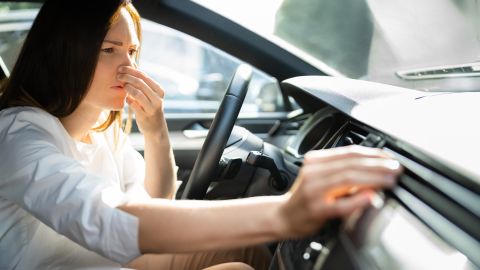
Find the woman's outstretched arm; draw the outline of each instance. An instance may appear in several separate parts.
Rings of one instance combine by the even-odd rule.
[[[141,203],[133,203],[124,205],[119,208],[139,218],[139,246],[141,253],[169,253],[188,252],[212,250],[224,248],[233,248],[275,240],[282,234],[276,213],[281,201],[287,199],[282,196],[272,197],[274,196],[221,201],[175,201],[163,199],[154,199]]]
[[[141,253],[159,253],[186,252],[232,248],[287,238],[304,236],[315,232],[329,218],[345,216],[368,205],[371,191],[376,189],[391,187],[401,170],[399,163],[391,159],[381,150],[359,147],[346,147],[312,152],[306,155],[304,164],[290,192],[281,196],[270,196],[221,201],[174,201],[155,199],[142,202],[133,202],[120,206],[119,208],[139,218],[139,245]]]

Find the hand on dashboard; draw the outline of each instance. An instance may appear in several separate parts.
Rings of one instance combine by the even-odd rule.
[[[351,213],[368,206],[373,190],[392,187],[396,182],[396,178],[402,171],[401,165],[388,154],[380,149],[357,146],[349,146],[323,150],[311,151],[305,155],[304,163],[294,184],[287,195],[288,199],[281,207],[280,214],[284,224],[285,235],[292,237],[304,236],[314,232],[330,218],[347,216]]]

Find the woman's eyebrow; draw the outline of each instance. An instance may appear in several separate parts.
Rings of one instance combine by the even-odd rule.
[[[104,42],[111,43],[118,46],[123,46],[123,42],[117,41],[108,40],[104,40]]]
[[[123,46],[123,42],[119,41],[107,40],[102,41],[104,42],[111,43],[118,46]],[[138,44],[132,44],[133,47],[138,47]]]

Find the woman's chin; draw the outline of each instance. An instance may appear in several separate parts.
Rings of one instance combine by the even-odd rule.
[[[125,107],[126,104],[124,100],[123,102],[120,103],[110,104],[105,109],[112,111],[123,111]]]

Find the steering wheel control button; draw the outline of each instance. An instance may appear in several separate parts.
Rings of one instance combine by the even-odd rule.
[[[324,248],[324,247],[321,243],[315,242],[311,242],[309,246],[310,247],[307,247],[303,255],[303,259],[307,261],[313,260],[317,258],[320,253]]]
[[[284,176],[282,176],[276,165],[274,159],[258,151],[251,151],[247,157],[247,164],[257,167],[269,170],[271,174],[272,178],[272,186],[276,189],[280,191],[285,190],[288,186],[288,179]]]
[[[239,171],[243,162],[241,158],[238,158],[230,159],[222,157],[219,163],[219,171],[218,175],[220,176],[220,179],[231,179],[235,177]]]

